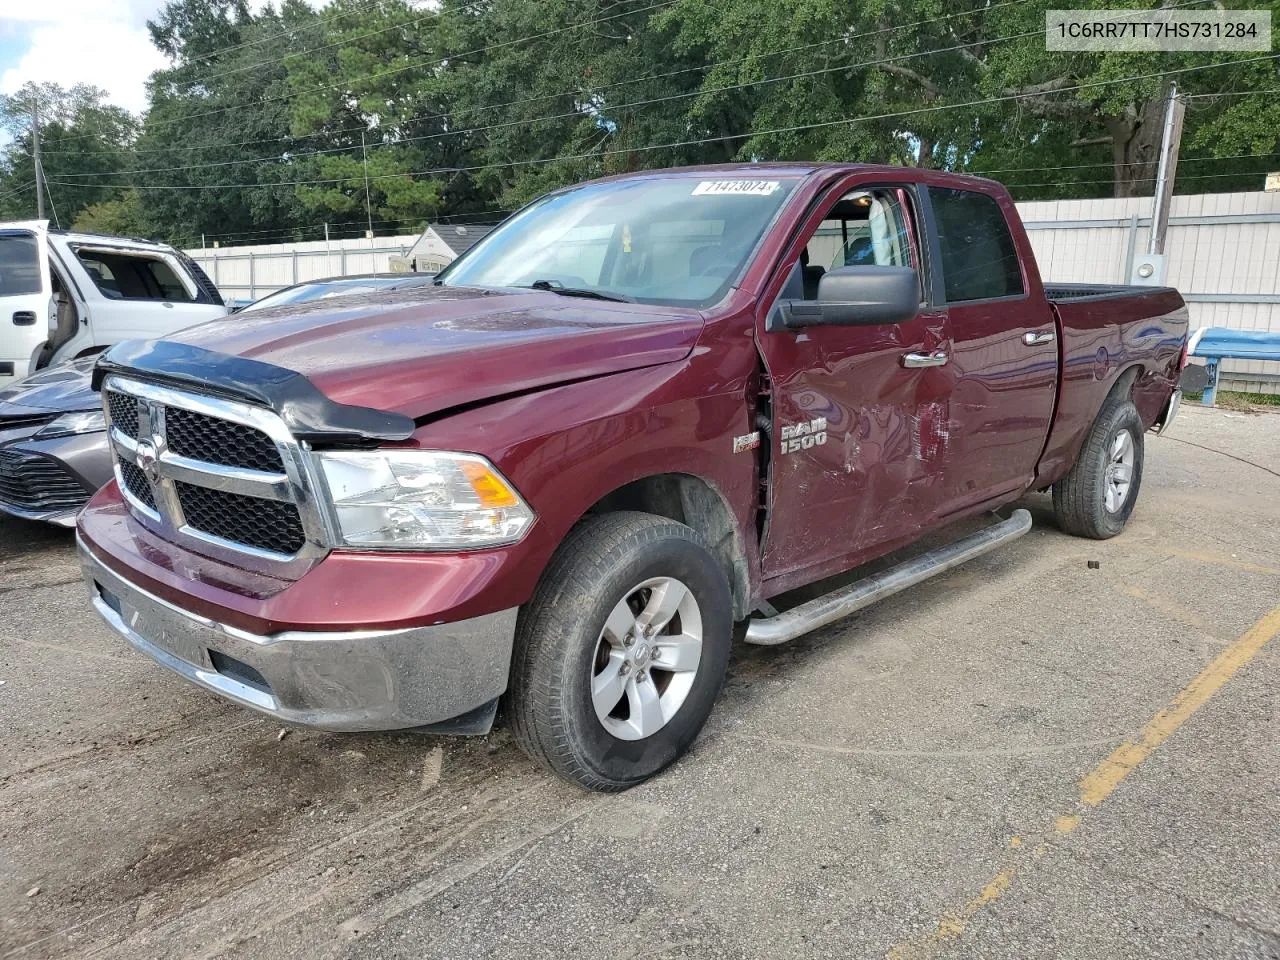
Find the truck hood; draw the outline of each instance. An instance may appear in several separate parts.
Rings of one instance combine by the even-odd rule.
[[[336,403],[381,409],[418,419],[444,409],[565,382],[680,360],[690,354],[702,326],[701,314],[691,310],[569,298],[551,292],[431,287],[386,291],[266,309],[216,320],[174,335],[168,339],[204,349],[253,359],[300,373]]]
[[[92,356],[46,369],[0,390],[0,418],[60,413],[98,409],[101,405],[101,399],[91,386],[91,374],[96,358]]]

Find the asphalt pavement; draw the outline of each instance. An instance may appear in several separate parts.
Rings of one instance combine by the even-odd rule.
[[[1135,514],[1123,536],[1100,544],[1060,534],[1044,494],[1025,498],[1036,526],[1013,545],[787,646],[738,650],[725,693],[692,753],[660,777],[622,795],[590,795],[548,776],[522,757],[503,730],[481,739],[291,732],[184,684],[127,647],[91,612],[68,532],[0,520],[0,958],[568,958],[1280,958],[1280,636],[1280,497],[1280,417],[1189,408],[1168,437],[1147,436],[1147,472]]]

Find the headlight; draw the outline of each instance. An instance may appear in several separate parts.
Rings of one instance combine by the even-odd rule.
[[[344,545],[359,547],[437,550],[494,546],[518,541],[534,520],[533,512],[510,485],[485,458],[470,454],[393,449],[367,452],[327,452],[315,454],[327,484],[338,529]]]
[[[61,415],[38,431],[34,438],[41,439],[61,436],[91,433],[105,430],[105,418],[102,409],[96,410],[72,412]]]

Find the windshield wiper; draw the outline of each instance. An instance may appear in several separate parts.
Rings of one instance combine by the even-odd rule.
[[[531,289],[552,292],[564,296],[586,298],[606,301],[635,303],[634,298],[619,294],[610,294],[590,289],[583,288],[567,287],[557,280],[540,279],[530,284]]]

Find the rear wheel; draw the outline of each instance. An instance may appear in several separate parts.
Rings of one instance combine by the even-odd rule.
[[[560,775],[592,790],[614,791],[633,786],[660,771],[684,753],[702,727],[722,686],[732,638],[731,596],[722,570],[695,530],[674,521],[642,513],[617,513],[587,519],[563,543],[531,602],[521,612],[507,708],[515,738],[525,752]]]
[[[1110,538],[1121,532],[1131,514],[1139,492],[1144,460],[1144,429],[1138,411],[1128,399],[1108,403],[1095,421],[1077,459],[1070,472],[1053,487],[1053,504],[1059,525],[1066,533],[1096,539]]]

